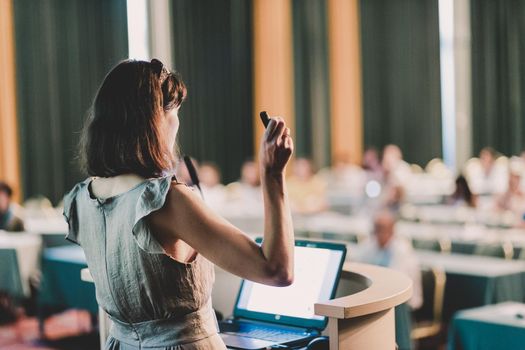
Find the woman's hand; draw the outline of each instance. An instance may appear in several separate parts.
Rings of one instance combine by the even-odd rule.
[[[290,129],[286,125],[283,119],[279,117],[270,118],[270,121],[262,137],[259,158],[260,165],[264,175],[280,175],[284,173],[287,164],[292,155],[294,146],[293,141],[290,135]]]

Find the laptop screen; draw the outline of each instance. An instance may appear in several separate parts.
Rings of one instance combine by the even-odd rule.
[[[337,286],[342,265],[345,259],[346,249],[345,245],[321,242],[301,241],[295,241],[295,267],[293,284],[287,287],[273,287],[245,280],[242,282],[233,316],[309,328],[322,329],[326,326],[326,317],[314,315],[314,304],[321,301],[325,301],[334,297]]]

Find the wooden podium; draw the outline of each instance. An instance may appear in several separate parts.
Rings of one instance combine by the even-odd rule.
[[[395,336],[395,325],[394,308],[408,300],[412,293],[412,282],[405,274],[389,269],[366,264],[352,263],[344,263],[341,279],[349,280],[355,285],[358,291],[352,294],[325,302],[315,304],[315,314],[329,317],[328,332],[330,340],[330,350],[392,350],[396,349]]]

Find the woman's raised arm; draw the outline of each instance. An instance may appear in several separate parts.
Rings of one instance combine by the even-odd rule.
[[[243,278],[270,285],[281,286],[289,285],[293,282],[294,260],[293,254],[294,244],[294,236],[290,210],[287,197],[285,179],[285,169],[293,151],[293,142],[290,136],[290,132],[281,118],[272,118],[262,138],[259,157],[265,216],[264,238],[261,248],[244,233],[208,208],[200,198],[184,185],[172,185],[165,206],[151,216],[151,223],[156,231],[162,235],[162,241],[171,240],[182,240],[212,262],[224,269]]]

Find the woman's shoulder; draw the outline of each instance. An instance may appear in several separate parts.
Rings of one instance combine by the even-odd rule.
[[[69,210],[72,204],[75,200],[78,194],[85,188],[87,188],[88,185],[91,180],[90,176],[89,178],[86,179],[74,185],[72,189],[64,195],[63,201],[64,205],[64,213],[63,213],[67,220],[69,217]]]
[[[169,184],[166,201],[172,205],[176,203],[179,208],[182,205],[190,205],[196,201],[200,201],[200,198],[197,192],[193,188],[189,186],[184,183],[179,182],[174,178]]]

